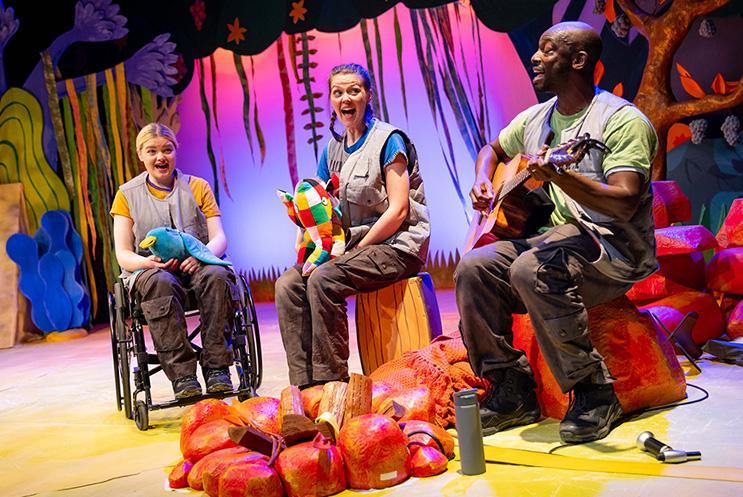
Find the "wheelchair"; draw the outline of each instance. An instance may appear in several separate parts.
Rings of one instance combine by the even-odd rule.
[[[212,394],[208,393],[184,399],[156,403],[152,401],[150,377],[162,370],[157,355],[147,352],[143,328],[147,323],[138,302],[132,300],[122,282],[115,283],[113,293],[108,294],[109,315],[117,409],[121,411],[122,407],[127,418],[133,419],[138,429],[145,432],[149,427],[149,411],[190,405],[206,398],[221,398],[237,396],[240,401],[256,396],[262,381],[262,355],[257,317],[250,289],[243,275],[237,275],[237,282],[241,297],[228,321],[230,330],[228,338],[233,350],[234,362],[239,379],[236,390]],[[200,334],[201,326],[201,323],[188,333],[188,338],[198,358],[202,349],[192,341]],[[198,310],[186,310],[186,317],[198,315]],[[190,292],[187,304],[193,304],[194,300]],[[194,309],[195,305],[187,305],[185,309]]]

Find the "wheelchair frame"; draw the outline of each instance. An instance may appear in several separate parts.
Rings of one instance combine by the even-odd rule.
[[[239,380],[237,390],[212,394],[204,394],[179,400],[172,400],[155,404],[152,399],[150,377],[162,370],[157,355],[147,352],[143,329],[146,321],[141,309],[129,296],[122,282],[115,282],[114,293],[108,294],[109,314],[117,408],[121,412],[122,407],[127,418],[133,419],[138,429],[143,431],[149,429],[149,411],[190,405],[207,398],[221,398],[237,396],[240,401],[256,396],[262,381],[262,355],[257,317],[251,292],[243,275],[237,275],[241,295],[240,300],[228,322],[232,331],[230,339]],[[193,339],[201,332],[201,322],[195,329],[187,333],[198,359],[202,348],[193,343]],[[187,311],[186,316],[196,315],[199,311]],[[137,398],[140,394],[144,394],[144,400]],[[132,366],[132,358],[136,359],[136,365]],[[132,375],[135,389],[132,391]],[[157,365],[150,370],[149,365]]]

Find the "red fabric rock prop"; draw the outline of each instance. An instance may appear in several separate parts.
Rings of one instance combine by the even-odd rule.
[[[219,488],[218,493],[219,497],[284,497],[284,491],[280,477],[274,468],[269,466],[265,460],[252,461],[236,463],[228,467],[219,480]]]
[[[334,494],[346,489],[346,481],[344,463],[339,449],[330,443],[328,439],[319,434],[314,440],[291,446],[280,453],[276,462],[276,468],[283,481],[288,497],[323,497]]]
[[[410,473],[410,455],[407,445],[407,438],[394,420],[390,417],[377,414],[367,414],[352,418],[344,424],[339,433],[338,443],[345,465],[348,488],[359,489],[384,488],[393,486],[407,479]]]
[[[210,461],[218,461],[227,457],[241,456],[249,453],[248,449],[241,447],[228,447],[230,448],[220,449],[208,454],[194,464],[188,474],[187,480],[190,487],[196,490],[203,490],[203,471],[211,464]]]
[[[663,228],[675,222],[687,222],[691,217],[691,205],[688,198],[675,181],[652,181],[652,188],[654,199],[653,209],[656,220],[661,222],[656,222],[656,228]],[[661,213],[656,214],[656,203],[662,203],[665,211],[665,216]]]
[[[411,458],[411,476],[418,477],[428,477],[440,474],[446,471],[448,464],[448,459],[437,449],[427,446],[422,447],[417,447],[413,450]]]
[[[741,300],[733,309],[728,318],[727,323],[727,334],[731,339],[735,339],[743,337],[743,300]]]
[[[686,387],[684,375],[671,345],[654,326],[650,316],[644,315],[624,296],[589,310],[589,325],[591,339],[598,352],[602,354],[610,371],[616,379],[614,385],[617,396],[626,414],[642,408],[665,404],[684,398]],[[543,358],[527,315],[514,315],[514,347],[524,350],[534,371],[538,385],[537,392],[543,414],[559,419],[563,417],[568,405],[568,395],[562,393]]]
[[[234,401],[232,407],[244,423],[267,433],[276,434],[280,434],[279,409],[279,399],[268,397],[253,397],[242,402]]]
[[[189,407],[184,414],[181,421],[180,444],[180,451],[184,453],[187,440],[190,435],[200,426],[211,421],[224,418],[234,414],[234,411],[223,401],[215,399],[205,399]]]
[[[725,326],[723,313],[712,295],[703,292],[693,291],[678,293],[663,299],[641,307],[640,309],[650,312],[664,324],[669,332],[673,331],[688,312],[695,311],[698,315],[698,319],[692,330],[692,339],[697,345],[702,345],[711,339],[719,337],[724,331]]]
[[[743,247],[743,199],[739,198],[734,200],[726,217],[716,236],[720,248],[739,247]]]
[[[723,293],[730,293],[743,295],[743,247],[735,247],[723,250],[717,253],[708,263],[706,275],[707,283],[707,287],[713,290]]]
[[[693,225],[691,226],[672,226],[655,230],[657,256],[662,256],[684,254],[717,248],[717,241],[714,236],[706,227],[699,225]]]
[[[193,465],[189,460],[182,460],[173,467],[168,477],[169,487],[175,489],[188,487],[188,475]]]
[[[236,424],[226,419],[218,419],[206,423],[198,427],[191,435],[187,437],[182,453],[184,458],[196,463],[205,456],[221,449],[236,447],[236,444],[229,438],[228,429]]]

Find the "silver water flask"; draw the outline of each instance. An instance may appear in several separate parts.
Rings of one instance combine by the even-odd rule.
[[[454,399],[457,435],[459,448],[462,474],[467,475],[477,475],[486,472],[481,422],[476,389],[467,389],[454,392]]]

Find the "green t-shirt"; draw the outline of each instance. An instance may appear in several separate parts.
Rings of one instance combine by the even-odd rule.
[[[612,173],[623,171],[635,171],[641,173],[647,182],[650,177],[651,162],[657,150],[657,138],[654,131],[641,116],[638,110],[632,106],[625,106],[610,117],[605,128],[603,140],[611,152],[605,155],[602,163],[604,175],[608,177]],[[499,143],[509,158],[524,152],[524,130],[531,109],[527,109],[515,117],[499,134]],[[554,226],[563,224],[572,217],[566,203],[564,191],[550,183],[546,189],[555,207],[550,219],[550,224]],[[564,116],[555,109],[551,114],[550,125],[556,137],[549,146],[557,145],[562,131],[570,127],[587,112],[587,108],[571,116]]]

